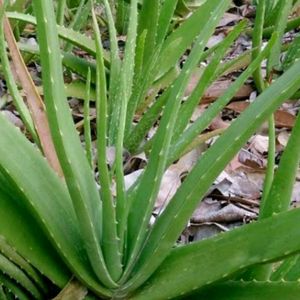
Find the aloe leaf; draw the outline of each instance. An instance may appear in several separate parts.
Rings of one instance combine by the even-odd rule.
[[[140,84],[140,77],[142,73],[143,69],[145,46],[147,34],[147,31],[143,31],[140,35],[137,36],[135,56],[135,65],[134,78],[133,82],[134,82],[132,90],[133,90],[133,94],[138,87],[139,82]]]
[[[107,97],[105,71],[103,57],[103,49],[99,30],[94,10],[92,9],[93,26],[95,34],[96,45],[97,73],[97,82],[96,91],[97,95],[96,99],[97,121],[97,143],[98,159],[99,179],[101,187],[100,192],[103,207],[102,232],[103,255],[106,262],[107,268],[110,275],[114,281],[118,280],[121,275],[122,270],[121,261],[121,255],[119,251],[119,246],[117,237],[115,208],[112,195],[110,188],[110,181],[109,172],[106,160],[107,154],[106,150],[107,146]]]
[[[269,134],[268,149],[268,155],[266,175],[264,180],[264,184],[262,196],[261,201],[265,202],[270,190],[274,176],[275,160],[275,146],[276,142],[274,117],[273,115],[269,118],[268,125]],[[266,9],[266,4],[264,1],[260,1],[257,6],[257,15],[255,20],[255,24],[253,34],[253,46],[252,59],[255,59],[261,51],[263,41],[262,37],[263,33],[264,20]],[[257,89],[260,93],[264,90],[266,85],[263,78],[261,68],[257,68],[253,74],[253,78]],[[271,52],[269,56],[271,56]]]
[[[1,273],[0,274],[0,285],[7,288],[6,289],[5,300],[17,299],[24,300],[32,300],[32,295],[28,294],[23,288],[14,281]],[[1,298],[0,298],[1,300],[3,299]]]
[[[41,276],[24,258],[18,254],[14,248],[7,243],[6,239],[2,236],[0,236],[0,252],[7,258],[22,270],[24,271],[24,272],[40,289],[45,290],[46,286],[43,281]]]
[[[216,79],[217,74],[217,68],[220,62],[228,49],[245,28],[246,23],[241,21],[225,39],[220,47],[218,47],[211,59],[209,65],[207,66],[198,82],[198,83],[193,92],[183,104],[180,109],[177,117],[176,126],[172,138],[175,142],[182,133],[188,124],[191,118],[196,106],[197,106],[205,91],[212,82]]]
[[[136,115],[143,117],[144,113],[146,112],[148,107],[153,105],[156,101],[158,97],[160,91],[163,91],[169,87],[174,81],[178,76],[180,72],[180,67],[176,66],[173,68],[162,77],[159,80],[155,81],[151,87],[151,89],[147,95],[146,99],[138,105],[136,112]]]
[[[270,192],[266,201],[262,203],[261,212],[260,218],[265,218],[271,216],[272,214],[281,212],[287,210],[289,206],[297,171],[300,158],[300,141],[299,137],[300,131],[300,117],[297,117],[297,119],[291,135],[289,139],[288,143],[280,160],[279,166],[276,172]]]
[[[293,256],[286,258],[276,270],[271,274],[270,279],[272,281],[279,281],[285,278],[286,276],[292,269],[297,263],[299,258],[299,255],[293,255]]]
[[[53,3],[43,0],[37,0],[33,2],[37,18],[37,29],[41,55],[41,62],[43,69],[48,71],[43,73],[44,95],[51,131],[57,152],[65,177],[69,192],[71,196],[76,214],[79,221],[79,225],[91,264],[95,273],[102,282],[109,287],[114,287],[116,286],[107,270],[103,257],[100,245],[101,237],[102,220],[101,203],[94,178],[84,154],[77,132],[75,131],[73,122],[65,96],[64,90],[61,61],[56,25],[54,21]]]
[[[23,271],[14,264],[11,261],[1,254],[0,255],[0,269],[3,274],[5,274],[11,278],[13,278],[24,288],[36,299],[42,299],[42,295],[31,280],[30,279]]]
[[[7,298],[3,290],[3,288],[1,284],[0,287],[0,300],[7,300]]]
[[[143,57],[144,62],[143,65],[151,59],[152,55],[155,50],[157,33],[158,23],[160,11],[160,7],[161,5],[159,0],[155,0],[153,1],[144,1],[142,8],[139,13],[139,18],[138,35],[140,35],[144,32],[146,32],[146,37],[145,41]]]
[[[265,1],[266,3],[266,14],[267,16],[271,13],[274,8],[275,4],[276,4],[277,0],[267,0]]]
[[[126,204],[125,185],[123,167],[123,155],[124,141],[126,122],[126,113],[129,99],[131,95],[134,76],[134,70],[137,29],[138,14],[137,7],[137,0],[132,0],[130,6],[130,18],[127,33],[127,39],[125,49],[124,60],[121,71],[121,87],[119,96],[120,98],[120,109],[116,145],[116,158],[115,162],[116,168],[116,180],[117,196],[116,209],[118,225],[118,231],[121,241],[121,247],[123,247],[126,222]]]
[[[259,127],[263,122],[279,105],[299,88],[300,84],[300,79],[296,75],[300,67],[300,62],[295,65],[264,92],[255,101],[218,139],[209,150],[205,152],[179,188],[169,204],[158,218],[151,231],[141,254],[139,260],[136,264],[134,273],[137,274],[126,284],[135,286],[144,280],[163,260],[165,256],[174,244],[177,238],[197,206],[199,202],[218,175],[225,167],[244,144]],[[196,186],[195,182],[200,182]]]
[[[297,18],[293,18],[289,20],[288,19],[287,25],[284,31],[284,32],[288,32],[298,27],[299,27],[300,23],[300,17],[295,17]],[[264,38],[268,38],[273,34],[274,30],[274,26],[268,26],[270,27],[266,27],[263,32],[263,36]],[[250,30],[248,32],[251,36],[252,31]]]
[[[65,84],[65,88],[66,96],[69,97],[73,97],[79,99],[83,99],[83,101],[86,97],[85,93],[86,83],[80,80],[75,80],[68,84]],[[90,101],[93,101],[93,103],[96,99],[96,92],[93,86],[91,86],[90,91]]]
[[[193,40],[197,37],[204,26],[206,25],[207,15],[204,15],[204,12],[206,12],[205,7],[209,4],[207,2],[200,7],[180,26],[174,31],[170,35],[166,40],[163,46],[162,50],[158,64],[160,67],[158,75],[157,73],[157,78],[161,76],[177,63],[177,62],[186,49],[192,44]]]
[[[96,67],[94,62],[87,61],[87,60],[66,52],[62,52],[62,61],[63,65],[72,71],[79,75],[85,79],[87,78],[88,71],[90,68],[91,74],[91,82],[94,83],[96,82]]]
[[[18,111],[27,129],[36,143],[39,144],[39,140],[30,114],[28,109],[23,100],[20,94],[17,86],[14,79],[11,71],[10,66],[5,47],[5,42],[4,37],[3,26],[1,22],[0,31],[0,50],[1,64],[6,80],[7,85],[14,102],[14,104]]]
[[[110,66],[109,89],[109,108],[108,106],[109,113],[108,136],[110,145],[113,145],[116,139],[117,126],[118,122],[120,106],[119,104],[120,98],[119,100],[120,88],[120,76],[121,60],[119,56],[119,51],[118,47],[117,34],[115,26],[112,12],[111,7],[108,1],[104,0],[106,15],[108,20],[108,24],[110,44],[110,59],[111,63]]]
[[[268,197],[272,184],[274,177],[275,162],[276,150],[276,139],[275,124],[274,115],[271,115],[268,121],[268,139],[269,137],[268,146],[268,152],[267,167],[266,174],[264,182],[263,191],[261,199],[261,205],[265,202]]]
[[[116,5],[117,9],[116,10],[116,26],[117,30],[120,35],[124,34],[125,36],[127,27],[128,19],[128,9],[129,11],[128,3],[127,3],[123,0],[116,0],[117,4]],[[128,0],[127,2],[129,2]]]
[[[125,48],[125,55],[123,65],[123,71],[126,72],[126,79],[125,94],[128,100],[131,95],[134,75],[134,70],[135,50],[136,46],[137,26],[137,18],[138,14],[137,9],[137,0],[132,0],[131,4],[130,5],[130,19],[128,27],[127,40]]]
[[[299,137],[300,131],[300,117],[297,117],[292,133],[280,161],[278,168],[275,173],[274,178],[270,184],[267,192],[264,190],[261,204],[259,217],[260,219],[267,218],[275,214],[288,210],[295,180],[300,160],[300,141]],[[269,265],[255,268],[250,272],[250,278],[255,278],[258,280],[264,280],[268,279],[272,270],[272,265]],[[274,152],[275,145],[273,145],[273,160],[274,158]],[[273,133],[273,142],[275,139],[275,133]]]
[[[282,68],[285,72],[294,62],[295,61],[300,58],[300,35],[298,35],[289,47],[287,52],[284,58],[284,60],[282,64]]]
[[[282,4],[283,4],[281,0],[274,0],[272,5],[270,6],[272,7],[268,7],[268,3],[266,3],[266,14],[265,26],[273,25],[277,22],[276,21],[282,12],[281,10],[282,8]],[[292,11],[292,6],[291,9]]]
[[[141,151],[140,146],[144,138],[147,134],[155,122],[159,117],[163,107],[164,107],[169,96],[170,88],[171,90],[170,84],[165,85],[166,90],[163,93],[151,106],[142,116],[138,124],[133,128],[128,137],[125,141],[125,144],[127,148],[131,153],[135,153]],[[178,75],[179,72],[177,67],[174,67],[159,80],[156,82],[162,81],[170,76],[172,78],[169,83],[172,83]],[[211,54],[209,49],[202,54],[200,61],[202,61]],[[147,150],[150,149],[152,144],[152,140],[149,140],[142,148]],[[144,102],[138,106],[138,112],[143,109],[143,106],[147,104]]]
[[[148,164],[143,174],[130,208],[128,223],[128,247],[130,255],[127,271],[131,269],[131,265],[137,254],[144,240],[147,230],[148,223],[164,171],[166,164],[167,155],[169,148],[178,110],[179,110],[181,100],[193,70],[201,57],[206,44],[208,40],[219,20],[228,6],[229,1],[209,1],[202,8],[203,17],[207,16],[207,25],[203,27],[201,33],[198,37],[194,47],[179,76],[172,87],[170,92],[170,96],[164,111],[162,119],[154,140],[153,145]]]
[[[194,294],[188,296],[188,299],[199,299],[222,300],[266,300],[279,299],[298,300],[300,291],[300,286],[299,282],[255,282],[251,281],[247,282],[230,281],[225,283],[216,284],[199,291]]]
[[[69,27],[73,29],[75,31],[79,31],[86,23],[90,13],[91,9],[91,0],[81,0],[78,7],[77,8],[76,13]],[[64,49],[66,52],[70,52],[72,49],[72,45],[71,43],[67,43],[64,48]]]
[[[84,104],[84,134],[85,146],[86,156],[91,168],[93,169],[92,145],[91,129],[90,120],[90,92],[91,78],[91,74],[90,69],[89,69],[87,77],[86,88],[86,92]]]
[[[88,17],[91,11],[91,7],[92,1],[90,0],[80,0],[78,7],[76,9],[76,13],[71,23],[70,22],[70,26],[73,30],[78,31],[80,30],[82,26],[86,23]]]
[[[254,60],[258,55],[261,52],[263,39],[262,41],[262,39],[265,16],[266,8],[267,5],[265,1],[259,1],[256,8],[256,15],[254,27],[253,31],[252,46],[253,51],[252,52],[252,60]],[[253,74],[253,78],[257,89],[260,93],[263,89],[264,91],[265,84],[263,79],[262,74],[261,68],[257,68]]]
[[[58,0],[57,7],[56,16],[57,24],[62,25],[63,25],[65,9],[66,7],[66,0]]]
[[[159,299],[180,296],[184,295],[214,282],[228,277],[248,266],[264,262],[272,261],[291,254],[300,251],[299,228],[293,225],[299,223],[300,213],[300,209],[295,209],[258,222],[219,235],[213,238],[191,244],[173,249],[171,253],[148,281],[142,286],[137,294],[131,299]],[[289,231],[289,235],[285,234]]]
[[[54,147],[50,132],[49,125],[45,110],[45,107],[42,100],[28,71],[24,61],[17,46],[11,27],[7,18],[3,15],[0,17],[4,17],[3,22],[5,36],[9,47],[12,60],[14,66],[19,79],[24,90],[27,98],[27,102],[39,139],[42,150],[47,160],[52,168],[56,171],[59,176],[62,176],[62,172]]]
[[[125,127],[131,127],[131,117],[134,111],[132,109],[127,109],[128,103],[133,90],[132,91],[134,77],[135,63],[137,28],[138,15],[137,10],[137,1],[133,0],[128,8],[129,18],[127,33],[127,39],[125,49],[124,60],[119,75],[120,79],[116,80],[116,84],[121,86],[117,90],[115,105],[114,107],[116,110],[113,117],[115,117],[111,121],[112,129],[110,138],[112,143],[117,145],[116,150],[119,154],[116,154],[116,158],[120,160],[121,158],[121,151],[123,151],[123,137],[125,133]],[[116,162],[116,163],[118,169],[120,169],[116,171],[120,174],[116,177],[120,179],[117,184],[120,188],[118,193],[124,194],[122,191],[123,188],[121,183],[122,179],[120,161]],[[126,118],[126,113],[131,116],[126,119]],[[124,195],[120,197],[124,199]],[[128,110],[131,112],[129,114]]]
[[[18,202],[17,199],[12,197],[16,192],[8,194],[2,190],[3,182],[1,179],[0,200],[0,233],[2,237],[4,236],[7,242],[15,248],[21,255],[29,260],[33,266],[46,276],[58,286],[63,287],[66,283],[71,275],[68,269],[58,255],[57,252],[50,243],[41,230],[39,225],[30,214],[28,210],[23,204]],[[19,259],[14,257],[14,253],[11,253],[12,259],[30,275],[38,284],[43,285],[23,263],[19,262]],[[1,244],[0,250],[6,255],[7,247]]]
[[[90,69],[92,74],[91,75],[91,82],[95,84],[96,72],[96,67],[94,62],[87,61],[87,60],[66,52],[62,52],[62,62],[64,66],[79,75],[84,78],[87,78],[88,69]],[[20,42],[18,42],[18,48],[23,52],[33,54],[38,56],[39,54],[39,47]]]
[[[63,27],[58,25],[57,28],[58,33],[59,37],[86,51],[90,54],[94,56],[95,56],[96,52],[96,50],[95,45],[93,40],[82,34],[71,29]],[[14,19],[26,22],[35,25],[37,24],[36,18],[33,16],[19,13],[15,12],[7,12],[7,17],[11,19]],[[105,52],[104,51],[104,56],[106,64],[109,62],[109,55]]]
[[[180,157],[185,150],[187,149],[189,145],[196,137],[199,134],[210,124],[213,119],[227,104],[237,92],[243,84],[260,65],[262,61],[268,54],[273,45],[275,38],[275,36],[269,43],[266,47],[252,63],[248,67],[238,78],[224,94],[220,97],[212,104],[207,109],[204,117],[200,117],[187,129],[183,133],[172,147],[172,152],[169,153],[169,157],[168,162],[171,163]]]
[[[284,280],[293,281],[298,281],[300,277],[300,260],[298,255],[298,258],[294,265],[292,266],[284,277]]]
[[[89,53],[93,55],[95,55],[96,50],[93,41],[89,38],[71,29],[66,28],[58,25],[57,28],[59,36],[63,39],[69,42],[71,42],[75,45],[85,50]],[[7,17],[11,19],[14,19],[26,22],[37,26],[37,22],[36,17],[27,14],[23,14],[15,12],[7,12]]]
[[[267,73],[270,75],[273,69],[276,68],[280,67],[280,59],[282,39],[284,34],[284,28],[285,30],[287,24],[288,16],[292,7],[293,0],[281,0],[278,2],[279,10],[280,12],[276,18],[276,22],[274,26],[275,29],[278,34],[278,38],[277,42],[274,46],[271,53],[270,53],[267,64]]]
[[[126,141],[125,139],[125,143],[126,149],[127,149],[132,153],[136,153],[139,149],[139,144],[140,146],[142,140],[146,135],[149,131],[155,122],[158,118],[161,112],[167,101],[170,96],[170,92],[171,88],[166,89],[163,93],[144,114],[139,122],[132,130]]]
[[[168,32],[171,21],[174,14],[174,13],[178,0],[167,0],[163,2],[161,7],[160,12],[158,23],[157,35],[156,40],[156,44],[158,44],[162,43],[166,36]]]
[[[125,143],[126,147],[130,150],[128,146],[131,142],[132,135],[131,133],[134,127],[132,127],[132,123],[136,109],[144,101],[146,93],[153,82],[157,73],[157,69],[158,67],[157,63],[160,56],[160,47],[157,47],[154,53],[152,58],[147,63],[144,67],[143,72],[137,73],[135,80],[135,84],[130,98],[128,104],[126,120],[125,137]],[[137,72],[139,66],[137,64]],[[142,45],[137,45],[140,46]]]
[[[151,84],[156,80],[163,76],[176,65],[179,59],[186,49],[191,45],[193,40],[199,35],[204,25],[205,24],[199,24],[199,20],[206,20],[208,16],[203,14],[205,11],[205,5],[196,11],[177,29],[164,41],[162,37],[157,42],[157,44],[152,56],[144,67],[144,69],[140,77],[136,82],[133,94],[128,104],[125,135],[125,144],[128,149],[136,151],[137,147],[132,146],[136,146],[137,142],[133,143],[134,135],[131,133],[134,128],[132,128],[132,122],[136,108],[141,105]],[[170,18],[173,3],[168,0],[164,4],[161,11],[162,25],[157,25],[163,27],[163,29],[158,29],[158,32],[166,30],[165,26]]]
[[[79,278],[94,290],[103,295],[109,295],[108,291],[100,286],[98,282],[94,279],[95,276],[88,261],[82,238],[79,232],[79,227],[71,200],[66,187],[59,177],[52,171],[42,155],[19,131],[0,114],[0,167],[1,173],[5,175],[14,191],[12,195],[17,194],[22,201],[41,225],[43,230],[47,233],[47,237],[53,244],[64,260],[76,275]],[[18,250],[25,258],[27,253],[23,253],[23,251],[28,251],[28,243],[26,247],[21,243],[27,243],[26,240],[16,241],[19,242]],[[1,210],[5,216],[9,217],[7,210],[13,211],[14,205],[6,207],[9,203],[5,199],[0,203],[5,206],[5,210]],[[10,230],[11,220],[1,216],[1,221],[5,230]],[[8,240],[10,244],[14,245],[14,240],[10,240],[18,230],[11,231],[11,236],[5,232],[1,233]],[[59,278],[59,267],[56,273],[51,267],[49,272],[51,272],[62,281],[65,275],[64,273]],[[26,176],[22,175],[24,170],[28,170]],[[41,264],[40,256],[37,256],[37,261]],[[23,238],[29,238],[24,235]]]

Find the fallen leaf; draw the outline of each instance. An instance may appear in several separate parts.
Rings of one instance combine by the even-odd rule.
[[[207,48],[211,48],[216,45],[223,41],[225,37],[225,34],[222,32],[216,35],[211,36],[206,45]]]
[[[269,137],[264,135],[256,134],[255,136],[250,139],[250,142],[249,149],[252,150],[252,151],[263,155],[264,154],[268,153],[268,149]],[[256,151],[253,151],[254,150]]]
[[[287,145],[290,135],[291,134],[286,131],[283,131],[279,133],[277,137],[277,140],[281,146],[285,147]]]
[[[288,112],[281,110],[277,110],[274,115],[276,127],[281,128],[286,127],[284,128],[292,129],[295,123],[295,121],[296,117]],[[233,102],[226,106],[226,108],[228,108],[236,112],[240,113],[244,111],[250,104],[249,102],[241,101],[235,101],[237,102]]]
[[[264,169],[266,165],[266,160],[261,157],[244,149],[243,149],[239,152],[238,157],[238,159],[240,163],[244,166],[246,166],[255,170],[260,169]]]
[[[222,81],[217,81],[212,84],[207,90],[204,96],[201,101],[202,104],[207,103],[213,102],[214,101],[219,97],[224,94],[225,91],[229,88],[233,81],[229,80],[220,80]],[[253,90],[251,86],[246,84],[247,85],[243,85],[233,98],[234,99],[238,100],[239,99],[247,99]]]
[[[228,13],[226,12],[223,16],[218,25],[218,27],[223,27],[233,22],[236,22],[242,19],[242,17],[236,14]]]
[[[22,129],[24,128],[24,125],[20,118],[18,118],[15,114],[8,110],[2,110],[2,112],[7,119],[13,124],[19,128]]]
[[[209,222],[217,222],[226,223],[238,221],[242,221],[246,217],[252,219],[254,219],[258,216],[254,213],[246,210],[236,206],[236,205],[230,203],[224,207],[222,207],[219,201],[214,201],[209,204],[205,201],[203,201],[200,206],[193,215],[190,222],[200,223]]]

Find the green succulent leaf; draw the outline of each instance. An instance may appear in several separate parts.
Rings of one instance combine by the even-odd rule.
[[[300,59],[300,35],[298,35],[289,47],[287,52],[284,58],[284,60],[282,64],[282,68],[285,72],[296,60]]]
[[[299,222],[300,214],[300,210],[296,209],[261,221],[219,235],[213,238],[191,244],[173,249],[167,258],[153,275],[132,299],[158,299],[182,296],[193,291],[210,284],[218,280],[227,278],[248,266],[263,262],[272,261],[291,254],[300,251],[299,229],[293,225]],[[289,235],[284,234],[289,231]],[[268,238],[271,234],[272,239]]]
[[[202,156],[179,188],[169,204],[158,218],[148,236],[147,241],[142,251],[138,262],[135,267],[135,275],[131,281],[134,286],[146,278],[163,260],[168,251],[170,251],[181,231],[189,219],[199,202],[218,175],[230,161],[236,153],[262,123],[281,103],[295,92],[300,87],[300,80],[296,75],[300,67],[300,61],[290,69],[263,93],[257,99],[219,138]],[[202,182],[196,185],[195,182]]]
[[[46,241],[51,240],[56,249],[60,253],[67,264],[78,277],[97,290],[97,285],[91,267],[88,262],[82,239],[79,230],[73,206],[65,184],[61,180],[51,169],[42,155],[21,133],[0,114],[0,157],[0,172],[5,175],[6,189],[10,188],[13,192],[8,193],[16,197],[1,197],[2,213],[1,222],[3,222],[0,233],[5,237],[11,245],[15,245],[21,255],[25,257],[29,257],[36,267],[49,276],[58,286],[67,282],[69,273],[65,266],[57,257],[55,253]],[[47,239],[42,238],[38,230],[33,235],[32,230],[40,226],[47,235]],[[47,255],[54,261],[53,266],[46,264],[47,260],[43,255]],[[28,238],[32,238],[32,243],[36,248],[29,249]],[[11,217],[19,221],[14,228],[11,224]],[[39,225],[30,221],[34,217]],[[25,177],[23,171],[24,169],[29,170]],[[22,209],[23,205],[26,209],[22,217]],[[20,236],[13,233],[19,232]],[[20,229],[24,227],[24,232]]]
[[[58,25],[57,28],[60,39],[61,38],[88,52],[90,54],[94,56],[95,56],[96,52],[96,50],[95,45],[93,40],[82,34],[71,29],[63,27]],[[15,12],[7,12],[7,16],[8,18],[26,22],[37,26],[37,22],[35,17],[33,16]],[[109,59],[108,54],[105,53],[104,55],[106,63],[110,60]]]
[[[222,300],[265,300],[280,299],[297,300],[299,296],[300,290],[300,286],[299,282],[255,282],[251,281],[247,282],[239,282],[229,281],[229,282],[212,285],[211,287],[206,288],[199,292],[188,296],[188,299],[199,299]]]
[[[0,269],[2,273],[11,278],[14,278],[18,283],[21,286],[27,291],[36,299],[42,299],[42,295],[35,285],[34,284],[26,274],[12,262],[7,258],[1,254],[0,255]]]
[[[148,223],[158,191],[167,161],[167,156],[169,149],[177,115],[180,105],[181,99],[193,70],[201,57],[206,44],[220,18],[229,5],[229,1],[215,2],[211,1],[203,6],[202,18],[207,17],[207,26],[203,27],[201,32],[196,41],[191,54],[185,64],[181,73],[171,88],[169,97],[163,115],[160,125],[154,140],[148,164],[140,182],[134,195],[130,209],[128,221],[128,247],[130,255],[128,269],[129,271],[131,264],[136,258],[138,252],[145,239]]]
[[[79,223],[78,224],[92,268],[101,282],[110,287],[116,286],[107,270],[100,245],[101,238],[102,220],[102,214],[100,198],[94,178],[80,142],[79,138],[76,132],[65,95],[62,69],[57,29],[54,16],[53,5],[50,1],[38,0],[33,2],[37,18],[37,30],[40,47],[41,65],[48,72],[43,72],[44,96],[51,132],[57,153],[65,178],[67,185]]]

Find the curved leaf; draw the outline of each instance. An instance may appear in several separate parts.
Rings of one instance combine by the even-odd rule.
[[[132,299],[138,300],[149,299],[153,300],[158,299],[165,299],[184,295],[221,279],[226,278],[245,267],[259,263],[271,261],[300,251],[299,227],[294,224],[299,224],[300,216],[300,209],[296,209],[255,223],[224,233],[220,234],[213,238],[176,248],[171,253],[159,268]]]

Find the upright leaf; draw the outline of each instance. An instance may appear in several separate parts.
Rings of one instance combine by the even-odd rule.
[[[33,1],[37,22],[38,39],[40,44],[41,62],[44,71],[43,78],[45,102],[52,135],[57,153],[64,173],[67,186],[72,199],[75,211],[78,219],[79,225],[92,267],[100,280],[109,287],[115,287],[116,285],[111,278],[105,265],[102,252],[100,247],[102,222],[101,204],[100,199],[94,179],[76,131],[73,122],[65,95],[62,73],[61,59],[58,40],[57,30],[53,8],[53,3],[45,0],[36,0]]]
[[[296,91],[300,86],[300,78],[296,76],[300,69],[300,61],[281,77],[263,93],[257,99],[226,131],[212,146],[209,150],[205,152],[179,188],[174,196],[168,205],[158,218],[149,235],[134,271],[135,275],[131,281],[132,286],[137,285],[151,273],[163,260],[171,249],[183,228],[188,221],[190,216],[197,206],[199,202],[220,172],[221,172],[243,145],[268,116],[286,99]],[[194,183],[199,181],[199,185]],[[130,287],[130,282],[126,284]]]
[[[130,209],[128,220],[128,228],[129,262],[127,269],[127,273],[131,268],[132,264],[144,241],[150,217],[164,171],[165,167],[173,130],[183,94],[192,72],[199,60],[202,54],[208,40],[219,20],[229,5],[229,1],[208,1],[202,8],[202,18],[206,16],[207,20],[206,26],[202,28],[202,30],[195,43],[195,45],[179,76],[172,87],[170,93],[159,127],[154,140],[149,162],[134,196]]]

